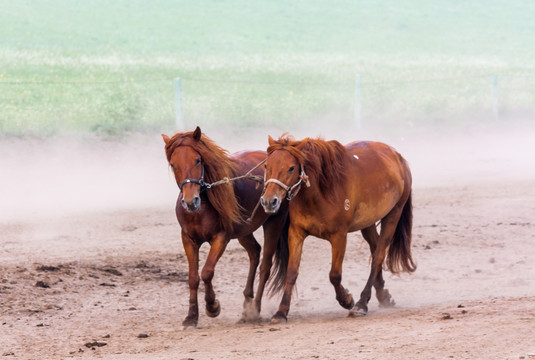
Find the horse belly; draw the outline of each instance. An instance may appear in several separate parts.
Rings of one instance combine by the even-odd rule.
[[[357,204],[354,214],[352,223],[350,227],[351,232],[363,229],[375,224],[375,223],[383,218],[392,210],[399,200],[401,194],[393,190],[383,192],[375,201],[362,201]]]

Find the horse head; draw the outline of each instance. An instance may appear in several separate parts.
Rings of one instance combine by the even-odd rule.
[[[309,182],[304,170],[303,159],[303,154],[293,146],[290,146],[291,138],[289,137],[282,138],[275,142],[269,135],[268,140],[269,144],[268,151],[268,156],[265,165],[265,175],[264,192],[260,200],[265,212],[272,214],[276,213],[285,199],[290,200],[295,196],[300,189],[303,182],[308,186],[310,186]]]
[[[186,142],[183,146],[178,146],[173,149],[172,153],[168,153],[168,162],[173,171],[177,184],[181,192],[181,204],[184,209],[190,212],[195,212],[200,210],[201,206],[201,200],[200,195],[205,186],[204,179],[205,172],[203,160],[201,154],[196,150],[194,146],[188,146]],[[202,136],[201,129],[197,127],[191,137],[193,142],[199,142]],[[171,141],[170,137],[161,134],[167,148]]]

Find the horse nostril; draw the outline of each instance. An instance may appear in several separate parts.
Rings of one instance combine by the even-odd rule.
[[[266,206],[266,202],[264,198],[262,196],[260,200],[262,206],[266,207],[264,206]]]
[[[193,204],[196,208],[197,207],[200,205],[200,198],[199,196],[195,196],[193,199]]]
[[[273,207],[277,206],[279,199],[276,197],[272,199],[270,203]]]

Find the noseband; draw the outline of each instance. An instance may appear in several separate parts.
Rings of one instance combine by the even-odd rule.
[[[264,182],[264,191],[269,183],[274,183],[278,185],[282,188],[287,192],[286,197],[288,201],[292,200],[297,194],[301,187],[302,182],[305,182],[306,187],[310,187],[310,183],[308,177],[305,172],[303,166],[301,166],[301,171],[299,176],[299,180],[293,185],[289,186],[285,184],[278,179],[272,178]]]
[[[212,184],[205,183],[204,180],[205,169],[203,163],[201,163],[202,168],[201,177],[198,179],[189,178],[184,180],[181,184],[179,184],[180,191],[182,191],[183,186],[188,183],[192,183],[197,184],[201,186],[201,193],[207,189],[211,188]]]

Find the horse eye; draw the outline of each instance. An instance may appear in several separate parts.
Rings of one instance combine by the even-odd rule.
[[[175,166],[174,165],[170,163],[170,167],[174,170],[176,170]]]
[[[199,158],[197,158],[195,164],[197,165],[201,163],[201,159]]]
[[[295,168],[295,166],[292,166],[289,168],[289,172],[293,172]]]

